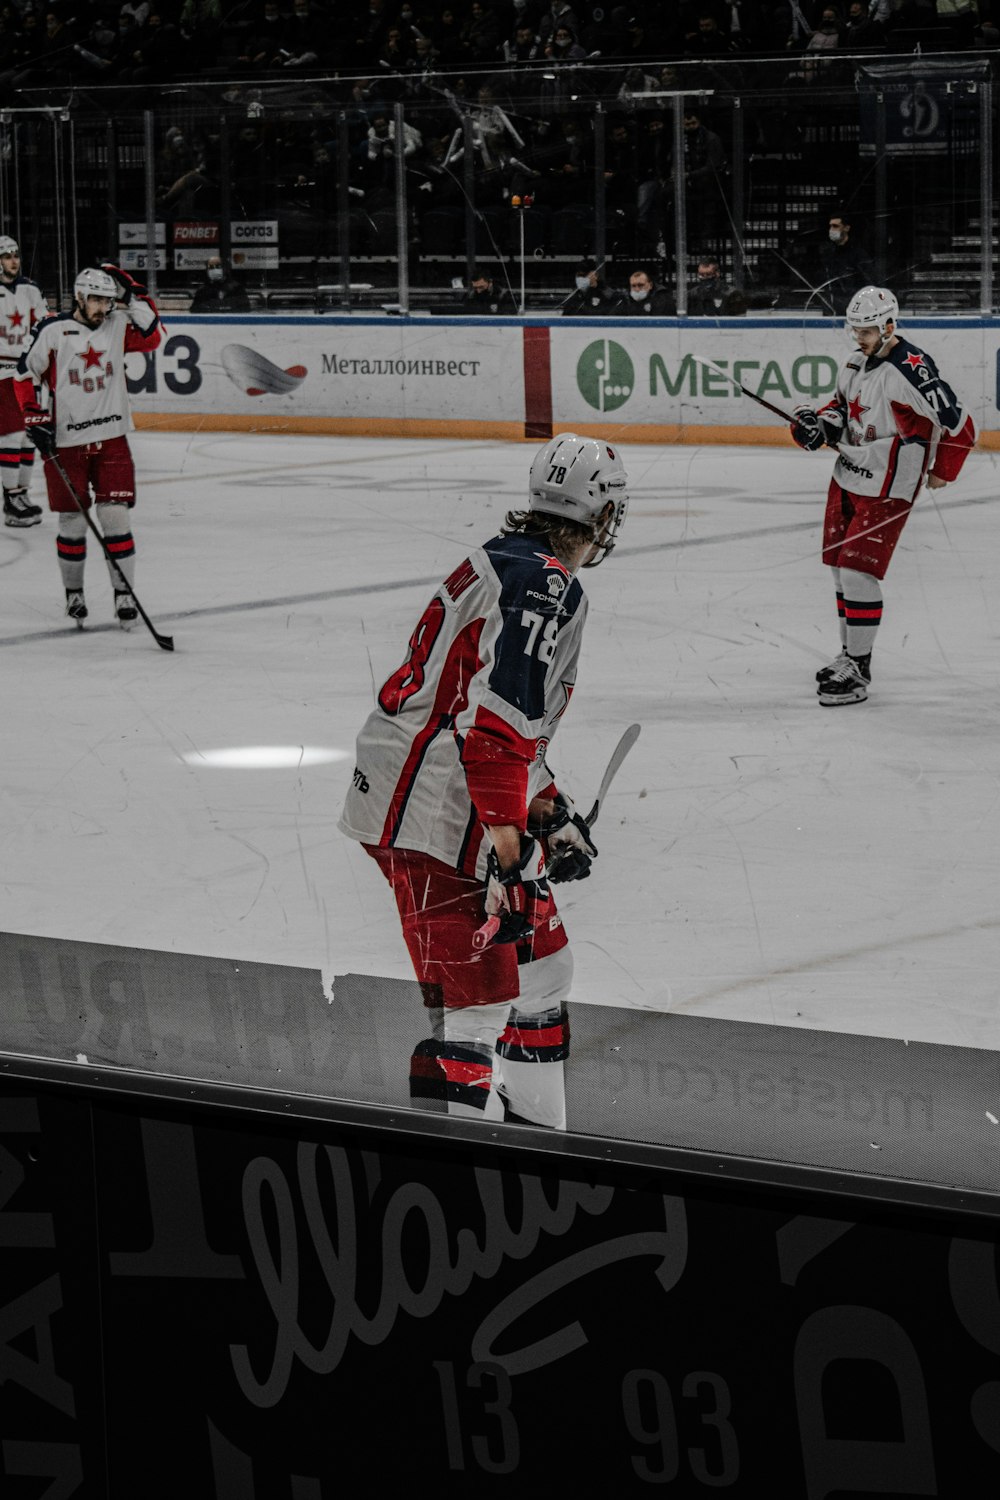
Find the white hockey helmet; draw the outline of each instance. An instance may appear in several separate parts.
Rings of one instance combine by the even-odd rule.
[[[898,301],[892,292],[886,288],[868,285],[856,292],[848,304],[846,315],[846,326],[849,333],[862,328],[877,327],[882,337],[883,344],[892,335],[887,332],[887,324],[892,321],[894,334],[898,326],[899,310]]]
[[[600,552],[587,566],[595,566],[613,550],[626,516],[628,504],[627,475],[619,452],[603,441],[570,433],[555,435],[536,455],[531,466],[529,482],[529,509],[592,527],[611,502],[612,512],[596,537]]]
[[[0,235],[0,256],[16,255],[20,255],[19,247],[17,241],[6,235]]]
[[[104,271],[96,268],[84,268],[78,275],[74,284],[74,294],[77,299],[84,299],[88,296],[109,298],[113,301],[119,296],[119,287],[112,277]]]

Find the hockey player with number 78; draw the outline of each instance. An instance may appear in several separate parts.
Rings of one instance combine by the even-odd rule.
[[[833,399],[818,411],[798,406],[790,433],[797,444],[811,452],[830,445],[838,455],[828,493],[821,555],[833,574],[841,636],[841,653],[817,674],[819,704],[834,706],[866,701],[871,677],[871,653],[883,610],[881,583],[922,483],[935,490],[956,479],[976,439],[976,427],[929,355],[898,335],[899,310],[896,297],[888,289],[868,285],[855,294],[847,307],[846,326],[857,348],[841,369]]]
[[[627,511],[627,476],[618,451],[597,439],[561,433],[539,450],[530,469],[527,510],[510,511],[499,534],[471,553],[438,588],[410,637],[407,658],[382,686],[357,742],[357,762],[339,827],[365,847],[393,888],[408,952],[430,1014],[430,1037],[418,1045],[411,1061],[411,1098],[416,1106],[455,1114],[565,1128],[563,1061],[568,1053],[567,1003],[573,963],[550,885],[587,877],[597,852],[587,823],[553,781],[545,755],[574,688],[587,603],[577,573],[602,561],[614,547]]]

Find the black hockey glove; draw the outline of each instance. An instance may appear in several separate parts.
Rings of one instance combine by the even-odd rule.
[[[23,417],[26,435],[45,459],[50,458],[56,453],[56,444],[54,423],[49,413],[36,403],[31,403],[23,409]]]
[[[791,435],[796,444],[807,451],[816,451],[824,446],[826,439],[818,414],[812,408],[801,406],[795,409],[795,420],[790,428]]]
[[[527,835],[522,833],[519,863],[508,871],[502,871],[495,851],[491,849],[487,859],[486,922],[474,935],[474,948],[480,950],[492,942],[500,944],[518,942],[530,937],[534,931],[534,905],[548,899],[548,884],[545,877],[545,859],[540,843]]]
[[[131,301],[133,294],[145,295],[146,288],[138,283],[126,272],[112,263],[104,263],[101,267],[115,282],[119,289],[118,300],[127,306]]]
[[[547,821],[531,827],[530,831],[544,839],[548,856],[546,874],[550,883],[561,883],[589,877],[591,864],[599,852],[593,842],[589,825],[577,811],[571,800],[562,793],[556,793],[554,814]]]
[[[832,405],[821,410],[818,414],[825,441],[828,446],[835,449],[844,438],[845,419],[844,414],[839,406]]]

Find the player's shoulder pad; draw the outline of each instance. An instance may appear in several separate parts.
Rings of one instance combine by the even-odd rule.
[[[934,411],[939,422],[948,429],[956,427],[960,420],[960,408],[958,400],[951,388],[941,376],[932,357],[902,338],[887,358],[907,382]]]
[[[896,367],[909,383],[921,391],[930,381],[940,379],[936,365],[930,355],[904,339],[900,339],[896,346],[889,352],[888,362]]]
[[[56,324],[68,322],[82,328],[82,325],[77,324],[71,312],[56,312],[48,315],[37,322],[34,329],[35,338],[44,330],[50,329]]]
[[[19,276],[13,285],[23,285],[36,290],[40,290],[39,284],[31,278],[23,276]]]
[[[561,607],[570,613],[574,613],[583,595],[579,581],[548,547],[544,537],[524,535],[496,536],[485,544],[484,550],[500,581],[503,593],[509,601],[512,596],[523,595],[527,605],[541,606],[546,604],[554,612]]]

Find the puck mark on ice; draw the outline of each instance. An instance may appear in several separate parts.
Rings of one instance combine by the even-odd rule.
[[[221,352],[222,365],[229,377],[238,388],[252,396],[268,394],[288,394],[299,386],[308,372],[305,366],[296,365],[283,369],[258,351],[236,344],[231,344],[224,347]]]

